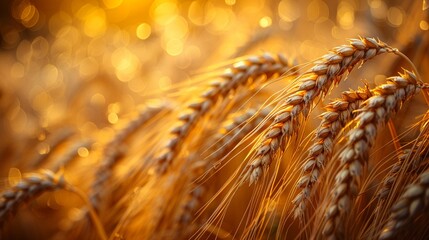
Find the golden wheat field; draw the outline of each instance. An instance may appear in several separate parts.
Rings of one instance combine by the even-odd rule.
[[[150,239],[429,239],[429,6],[426,0],[403,1],[395,0],[288,0],[274,1],[252,0],[154,0],[2,0],[0,4],[0,239],[99,239],[103,240]]]

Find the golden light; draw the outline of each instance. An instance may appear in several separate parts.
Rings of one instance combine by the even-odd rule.
[[[429,29],[429,25],[427,21],[423,20],[421,21],[420,21],[419,26],[422,30],[426,30],[425,31]]]
[[[111,56],[111,62],[113,66],[115,69],[115,73],[118,79],[123,82],[127,82],[131,80],[135,75],[140,67],[140,61],[136,55],[135,55],[130,51],[126,48],[117,48],[119,49],[115,50]]]
[[[120,6],[123,2],[123,0],[103,0],[104,5],[109,9],[112,9]]]
[[[77,151],[79,156],[85,158],[83,157],[88,157],[89,155],[89,150],[85,147],[79,147]]]
[[[177,56],[181,54],[183,50],[183,42],[181,39],[173,38],[171,39],[165,40],[165,43],[163,43],[163,47],[166,52],[170,55],[173,56]]]
[[[299,9],[299,5],[297,1],[289,0],[283,0],[279,3],[278,8],[278,13],[281,19],[287,22],[293,22],[297,20],[301,15],[300,11],[297,9]]]
[[[373,17],[380,20],[384,20],[387,16],[387,6],[385,2],[380,0],[372,0],[369,2],[370,8],[370,10]]]
[[[82,21],[83,25],[83,30],[86,35],[90,37],[96,37],[104,34],[107,28],[106,15],[104,10],[98,7],[91,4],[87,4],[83,6],[82,6],[77,13],[77,17]]]
[[[35,26],[39,20],[39,12],[35,6],[31,4],[27,4],[22,10],[20,14],[20,19],[22,23],[25,27],[30,28]]]
[[[119,118],[117,114],[112,112],[113,113],[109,113],[108,115],[108,119],[109,123],[114,124],[116,124],[118,122]]]
[[[151,15],[154,20],[157,24],[164,25],[168,24],[171,21],[175,18],[178,12],[178,8],[175,2],[171,1],[167,1],[159,3],[160,2],[155,1],[152,5],[153,10],[151,11]]]
[[[151,26],[149,24],[145,23],[140,23],[136,29],[136,35],[139,39],[144,40],[148,38],[151,34]]]
[[[188,17],[192,24],[194,24],[198,26],[201,26],[209,24],[214,18],[216,13],[210,10],[214,8],[213,3],[209,2],[205,3],[201,1],[196,0],[191,3],[188,9]]]
[[[236,4],[236,0],[225,0],[225,4],[231,6],[235,5]]]
[[[354,26],[355,17],[354,14],[354,8],[352,4],[346,1],[341,1],[338,7],[337,14],[337,21],[343,29],[352,29]]]
[[[272,25],[272,19],[270,17],[266,16],[265,16],[259,20],[259,24],[262,28],[266,28]]]
[[[308,20],[312,21],[316,21],[320,19],[327,19],[329,16],[329,9],[327,5],[324,1],[318,0],[312,0],[307,7],[307,16]]]
[[[40,155],[44,155],[49,153],[50,152],[50,148],[49,144],[42,142],[44,143],[40,143],[38,146],[38,152]]]
[[[396,27],[400,26],[403,22],[404,14],[402,10],[396,7],[392,7],[388,9],[387,19],[390,24]]]
[[[104,95],[100,93],[98,93],[94,94],[91,98],[90,102],[92,103],[90,104],[97,105],[104,105],[106,101],[105,97]]]
[[[9,169],[8,178],[9,185],[13,186],[20,182],[22,178],[22,176],[21,172],[18,168],[14,168],[14,167]]]
[[[23,64],[18,62],[14,62],[12,66],[10,72],[11,76],[14,78],[21,78],[25,76],[25,70]]]

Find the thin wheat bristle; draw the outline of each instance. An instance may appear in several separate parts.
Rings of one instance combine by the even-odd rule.
[[[398,233],[402,230],[410,223],[415,220],[418,215],[422,214],[428,205],[429,199],[429,171],[426,171],[419,176],[419,180],[415,183],[408,185],[403,193],[393,206],[391,210],[391,213],[388,221],[385,225],[379,237],[381,239],[391,239],[396,238]]]
[[[218,134],[214,137],[213,152],[205,159],[201,159],[193,162],[191,168],[193,178],[191,181],[192,183],[190,187],[192,190],[182,203],[181,210],[177,218],[176,226],[180,229],[184,226],[189,225],[202,203],[201,204],[203,194],[207,191],[207,184],[197,182],[203,174],[206,174],[215,163],[217,161],[221,159],[234,149],[241,140],[252,131],[258,127],[258,126],[272,110],[272,107],[267,107],[261,110],[251,108],[242,113],[234,114],[232,122],[227,121]],[[264,122],[264,126],[270,123],[268,122]]]
[[[179,151],[182,144],[187,137],[189,133],[194,127],[197,122],[218,102],[218,100],[225,97],[240,86],[253,82],[248,80],[257,80],[260,76],[265,76],[269,79],[275,75],[279,76],[288,71],[293,67],[291,64],[283,55],[279,54],[275,57],[268,53],[264,53],[263,55],[250,57],[243,61],[233,66],[224,73],[219,80],[212,83],[210,88],[200,96],[200,100],[197,101],[188,105],[189,113],[182,115],[179,119],[182,123],[170,132],[171,136],[161,155],[157,159],[157,171],[161,174],[165,172]]]
[[[325,108],[326,110],[322,115],[322,120],[315,132],[314,144],[309,148],[307,157],[302,166],[302,174],[298,182],[297,187],[301,189],[294,200],[294,217],[302,217],[306,207],[307,202],[312,192],[313,185],[317,182],[319,177],[327,163],[330,159],[333,151],[334,144],[336,137],[342,129],[350,120],[354,118],[356,114],[354,111],[359,108],[360,104],[373,95],[368,88],[364,88],[357,91],[346,91],[342,93],[342,98],[329,103]]]
[[[22,204],[31,200],[43,193],[59,189],[63,189],[66,185],[63,175],[57,174],[49,170],[44,170],[39,173],[33,173],[27,176],[17,183],[17,184],[6,190],[1,194],[0,205],[0,228],[6,222],[7,218],[13,214]]]
[[[379,86],[373,90],[374,96],[365,101],[359,111],[359,115],[354,119],[355,127],[348,132],[346,145],[339,155],[341,166],[336,176],[336,182],[332,194],[332,198],[329,205],[326,209],[326,217],[323,229],[323,235],[328,238],[341,238],[344,233],[343,225],[340,218],[350,211],[353,199],[359,192],[359,188],[358,183],[364,167],[368,160],[369,151],[374,143],[378,126],[384,122],[387,122],[391,115],[400,109],[402,103],[415,94],[420,88],[421,83],[417,82],[415,75],[409,71],[405,71],[405,73],[388,79],[386,84]]]
[[[390,194],[391,190],[394,185],[396,180],[401,172],[402,168],[406,167],[405,172],[410,175],[420,164],[427,156],[428,152],[429,145],[425,144],[425,140],[423,140],[419,142],[414,147],[404,150],[402,154],[398,156],[398,160],[391,168],[389,172],[385,177],[382,183],[382,186],[376,194],[377,198],[380,200],[385,200],[388,196]],[[404,165],[407,160],[411,161],[405,166]]]
[[[395,51],[384,43],[371,38],[351,39],[349,45],[345,45],[334,48],[331,52],[323,56],[321,61],[299,78],[300,82],[292,94],[286,98],[273,117],[273,122],[265,132],[265,136],[255,151],[252,160],[248,166],[248,170],[245,175],[249,178],[250,184],[256,182],[262,174],[263,170],[269,167],[277,151],[284,148],[289,138],[294,135],[298,131],[300,124],[310,111],[314,101],[319,95],[324,96],[333,84],[338,84],[344,74],[351,71],[355,65],[360,62],[364,62],[380,54]]]

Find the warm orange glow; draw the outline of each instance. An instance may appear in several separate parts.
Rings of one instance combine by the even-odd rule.
[[[376,238],[384,223],[389,223],[388,214],[394,201],[383,202],[383,214],[371,217],[379,200],[374,197],[391,165],[406,154],[406,147],[416,146],[415,136],[427,137],[429,122],[417,128],[416,120],[429,118],[425,96],[428,81],[429,0],[402,1],[398,0],[150,0],[0,0],[0,228],[5,227],[5,239],[49,238],[60,239],[105,239],[98,232],[104,229],[108,239],[321,239],[322,223],[328,214],[317,213],[331,197],[342,191],[328,192],[330,185],[314,185],[316,191],[311,193],[306,189],[320,179],[334,186],[339,179],[321,172],[326,170],[332,175],[340,165],[348,179],[363,167],[369,180],[351,182],[364,186],[357,194],[352,211],[342,211],[349,203],[349,198],[340,199],[330,214],[349,214],[357,219],[341,218],[330,221],[327,228],[351,227],[343,232],[357,239]],[[367,145],[345,146],[352,123],[369,105],[379,106],[367,118],[390,126],[373,141],[375,148],[367,155],[371,162],[363,164],[364,153],[353,164],[345,160],[338,150],[358,151]],[[70,185],[55,187],[33,176],[29,181],[50,191],[19,200],[24,193],[36,190],[21,182],[27,174],[42,169],[48,169],[63,175]],[[400,187],[391,195],[397,197],[406,183],[416,181],[418,174],[428,167],[428,158],[411,168],[401,169]],[[384,119],[383,114],[407,104],[394,102],[408,91],[420,89],[420,95],[403,113],[395,111]],[[417,83],[403,90],[399,78],[385,79],[403,67],[414,72]],[[194,200],[184,203],[192,192],[207,183],[212,189],[194,195]],[[390,90],[398,93],[374,103],[367,100],[368,95],[388,95]],[[309,204],[293,212],[291,206],[308,195]],[[239,139],[227,154],[221,152],[230,142],[229,132]],[[204,202],[194,213],[179,216],[178,212],[188,210],[199,201]],[[161,173],[155,167],[171,164],[172,171]],[[363,133],[375,136],[373,125],[366,126]],[[27,207],[15,208],[7,200],[13,200]],[[294,218],[298,211],[306,211],[304,219]],[[399,141],[395,135],[391,124],[398,125]],[[387,82],[392,83],[384,89],[372,89]],[[362,92],[341,94],[351,88]],[[410,58],[411,63],[397,52],[396,48]],[[103,188],[95,185],[103,180],[108,182]],[[326,238],[346,238],[340,233]],[[249,187],[250,179],[262,179]],[[242,112],[247,111],[252,117],[244,119]],[[94,207],[95,221],[88,218]],[[334,134],[334,130],[345,125],[344,130]],[[298,173],[310,173],[307,177],[299,178]],[[307,150],[315,138],[316,147]],[[386,123],[387,117],[392,117],[394,123]],[[343,189],[355,191],[354,186],[348,186]],[[379,40],[393,47],[387,49]],[[82,200],[74,194],[83,192]],[[409,169],[413,178],[406,178]]]

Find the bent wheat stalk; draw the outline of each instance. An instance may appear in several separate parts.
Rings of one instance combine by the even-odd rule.
[[[398,233],[406,227],[410,223],[415,220],[418,215],[422,213],[425,208],[427,208],[429,201],[429,170],[420,175],[419,180],[415,183],[407,186],[405,191],[392,207],[390,216],[388,221],[384,227],[379,237],[381,239],[392,239],[396,237]]]
[[[277,151],[281,148],[283,149],[290,137],[296,134],[303,119],[302,118],[308,115],[315,100],[318,96],[322,96],[326,94],[333,84],[338,84],[345,73],[350,71],[360,62],[364,62],[376,56],[387,52],[392,53],[397,51],[386,44],[371,38],[362,38],[360,39],[350,39],[350,45],[343,45],[335,48],[329,53],[323,56],[321,61],[299,78],[300,82],[292,94],[288,96],[273,117],[273,122],[266,131],[264,137],[261,141],[260,145],[254,150],[254,154],[250,163],[247,167],[244,177],[249,179],[250,184],[256,182],[262,174],[264,169],[268,169]]]
[[[301,189],[294,200],[294,217],[303,217],[307,202],[311,194],[312,189],[327,162],[331,157],[336,137],[345,125],[357,115],[354,111],[359,108],[360,104],[369,98],[372,94],[368,88],[364,88],[357,91],[346,91],[342,93],[342,98],[334,101],[330,103],[325,107],[326,111],[322,115],[322,120],[315,134],[314,144],[309,148],[307,158],[302,166],[302,175],[298,181],[297,187]]]
[[[404,74],[389,78],[386,84],[379,86],[373,90],[374,96],[364,102],[359,114],[353,121],[356,124],[354,128],[348,132],[346,145],[339,155],[341,162],[341,169],[336,176],[336,182],[333,190],[332,199],[327,209],[325,223],[323,227],[323,234],[328,238],[333,239],[342,237],[344,225],[341,222],[341,217],[345,215],[350,209],[352,202],[352,198],[356,196],[359,191],[358,181],[364,166],[368,160],[369,151],[373,144],[377,133],[377,129],[380,124],[389,120],[391,115],[400,109],[402,103],[415,94],[421,87],[422,83],[416,81],[416,76],[412,73],[405,70]]]
[[[200,96],[200,100],[188,105],[189,113],[182,115],[179,119],[182,123],[170,132],[171,136],[161,155],[157,158],[157,171],[160,175],[164,173],[180,150],[181,146],[187,137],[189,133],[200,119],[207,114],[210,110],[220,99],[225,97],[240,86],[251,83],[261,77],[271,78],[275,75],[280,75],[290,70],[292,65],[283,55],[279,54],[275,57],[268,53],[258,56],[253,56],[235,65],[226,71],[219,80],[212,83],[211,88]]]

